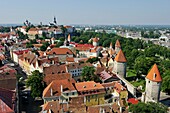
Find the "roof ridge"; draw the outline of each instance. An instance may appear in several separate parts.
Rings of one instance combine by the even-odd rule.
[[[115,59],[115,61],[120,62],[127,62],[126,58],[122,50],[120,50],[116,56]]]

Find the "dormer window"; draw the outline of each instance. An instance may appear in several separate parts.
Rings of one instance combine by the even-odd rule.
[[[157,75],[155,74],[157,73],[154,73],[153,78],[155,80]]]

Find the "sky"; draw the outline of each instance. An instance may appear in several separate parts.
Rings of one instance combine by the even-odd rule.
[[[82,24],[105,25],[170,25],[170,0],[1,0],[0,3],[0,24],[23,24],[23,23],[27,18],[31,23],[35,24],[39,24],[41,22],[44,24],[48,24],[48,23],[53,21],[54,16],[56,16],[59,25],[60,24]]]

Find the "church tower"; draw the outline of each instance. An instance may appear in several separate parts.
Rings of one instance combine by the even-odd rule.
[[[110,45],[108,53],[109,53],[110,57],[111,57],[115,56],[116,52],[115,51],[112,47],[112,43],[111,41]]]
[[[71,41],[71,35],[69,34],[67,39],[70,43]]]
[[[122,50],[120,48],[120,50],[116,56],[114,60],[114,66],[113,71],[114,73],[119,75],[123,77],[127,76],[126,75],[126,69],[127,61],[125,56]]]
[[[147,102],[149,101],[158,102],[160,97],[160,92],[161,88],[162,78],[158,69],[157,65],[155,63],[154,65],[150,71],[149,72],[147,76],[146,77],[146,83],[145,96],[145,100],[143,101]]]
[[[96,37],[92,39],[93,41],[93,46],[95,47],[99,46],[98,45],[99,38]]]
[[[121,50],[121,46],[119,40],[116,40],[115,47],[116,54],[119,54],[117,53]]]
[[[54,24],[57,25],[56,17],[54,15]]]

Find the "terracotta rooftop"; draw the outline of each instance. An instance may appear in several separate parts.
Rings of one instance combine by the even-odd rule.
[[[46,103],[43,105],[43,111],[47,111],[50,110],[54,113],[58,113],[58,112],[60,109],[59,102],[57,101],[50,101]]]
[[[127,62],[126,58],[122,50],[120,50],[116,56],[115,59],[115,61],[120,62]]]
[[[66,60],[68,62],[74,62],[74,58],[72,57],[67,57]]]
[[[73,55],[73,53],[70,49],[66,48],[52,48],[52,50],[47,54],[52,54],[61,55],[65,55],[70,54],[68,55]]]
[[[48,67],[44,67],[44,69],[43,73],[46,75],[51,74],[57,74],[55,73],[59,74],[62,73],[66,73],[66,65],[64,64],[62,65],[52,65]]]
[[[25,52],[26,54],[29,50],[17,50],[19,51],[15,51],[13,52],[17,55],[21,55]]]
[[[49,74],[45,76],[43,80],[44,80],[44,82],[48,85],[54,80],[61,80],[68,79],[72,78],[70,74],[71,73],[61,73],[59,74]]]
[[[75,83],[75,88],[76,86],[77,91],[84,91],[91,90],[104,89],[104,87],[99,83],[97,83],[93,81],[86,81],[88,82],[83,82]]]
[[[161,82],[162,81],[162,77],[161,77],[160,73],[156,64],[154,64],[152,68],[149,72],[147,76],[145,77],[148,79],[155,82]]]
[[[43,93],[43,97],[59,96],[61,95],[61,84],[63,89],[63,93],[65,91],[70,91],[75,90],[75,86],[74,88],[73,83],[75,83],[75,80],[73,79],[69,80],[71,79],[66,79],[62,80],[55,80],[50,83],[44,90]]]
[[[116,40],[115,46],[117,47],[121,47],[119,40]]]
[[[123,85],[118,82],[115,82],[115,83],[114,87],[117,92],[120,93],[121,91],[125,91],[126,89]]]

